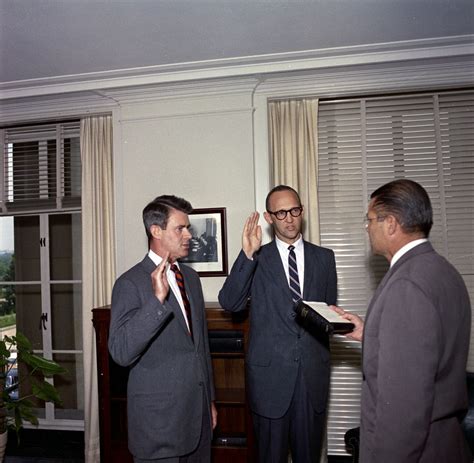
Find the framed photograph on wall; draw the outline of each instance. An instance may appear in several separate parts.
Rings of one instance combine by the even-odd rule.
[[[190,243],[189,253],[187,257],[179,260],[196,270],[201,277],[214,276],[226,276],[228,272],[227,263],[226,211],[226,208],[203,208],[201,209],[195,209],[189,215],[192,237]]]

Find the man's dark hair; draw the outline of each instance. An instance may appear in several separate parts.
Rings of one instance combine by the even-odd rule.
[[[375,190],[370,196],[373,200],[372,205],[378,215],[390,214],[394,216],[400,224],[404,232],[409,233],[421,232],[428,238],[433,222],[433,214],[430,199],[425,189],[419,183],[406,179],[400,179],[388,183]]]
[[[148,240],[152,238],[150,230],[152,225],[157,225],[162,229],[166,229],[168,220],[171,210],[177,210],[188,214],[192,212],[192,206],[187,200],[173,195],[161,195],[153,200],[144,208],[142,216]]]
[[[271,189],[266,198],[266,204],[265,204],[267,212],[270,212],[270,198],[273,193],[283,191],[290,191],[294,193],[298,199],[299,205],[300,207],[301,205],[301,201],[299,195],[297,191],[291,187],[286,185],[278,185]]]

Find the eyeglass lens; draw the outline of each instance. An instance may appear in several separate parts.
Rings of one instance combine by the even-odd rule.
[[[282,220],[286,218],[288,212],[290,213],[292,217],[297,217],[301,215],[302,209],[301,207],[296,207],[289,210],[280,210],[274,213],[277,219]]]

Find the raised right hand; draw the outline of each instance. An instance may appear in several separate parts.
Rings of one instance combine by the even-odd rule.
[[[262,232],[261,227],[258,223],[259,219],[259,212],[253,212],[247,219],[245,223],[242,235],[242,248],[248,259],[252,259],[254,253],[260,249],[262,240]]]
[[[169,290],[169,284],[167,279],[166,270],[168,264],[169,254],[170,253],[166,253],[162,261],[151,274],[152,284],[155,296],[159,299],[162,304],[163,304],[168,294]]]

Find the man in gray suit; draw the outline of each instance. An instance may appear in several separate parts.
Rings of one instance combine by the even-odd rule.
[[[432,225],[432,207],[426,191],[418,183],[408,180],[396,180],[381,187],[372,193],[366,218],[366,224],[373,253],[384,256],[390,263],[390,268],[377,289],[368,308],[364,324],[360,318],[339,308],[334,309],[356,325],[355,330],[346,336],[352,339],[363,340],[363,377],[361,407],[360,462],[365,463],[459,463],[472,461],[459,423],[467,408],[466,365],[470,334],[471,312],[469,297],[463,279],[449,262],[434,251],[427,239]]]
[[[113,289],[109,343],[110,354],[116,363],[130,368],[127,393],[129,448],[134,457],[135,463],[153,462],[168,463],[201,463],[210,461],[210,447],[212,430],[216,424],[217,413],[213,403],[214,391],[203,295],[199,278],[195,271],[176,261],[188,254],[191,236],[188,215],[193,208],[186,200],[173,196],[163,195],[150,202],[143,211],[143,219],[149,245],[149,252],[142,261],[123,274],[116,282]]]
[[[287,463],[289,446],[294,463],[317,462],[319,458],[324,427],[329,384],[330,360],[328,337],[324,334],[311,334],[301,327],[295,318],[294,305],[301,298],[334,304],[336,300],[337,281],[334,252],[304,241],[301,234],[303,215],[303,209],[298,193],[288,186],[281,185],[271,190],[267,197],[264,218],[272,226],[276,239],[262,247],[262,231],[258,224],[259,214],[255,211],[246,221],[242,237],[242,249],[219,295],[219,301],[223,308],[230,311],[238,311],[245,308],[250,296],[250,338],[246,361],[250,405],[258,443],[259,463]]]

